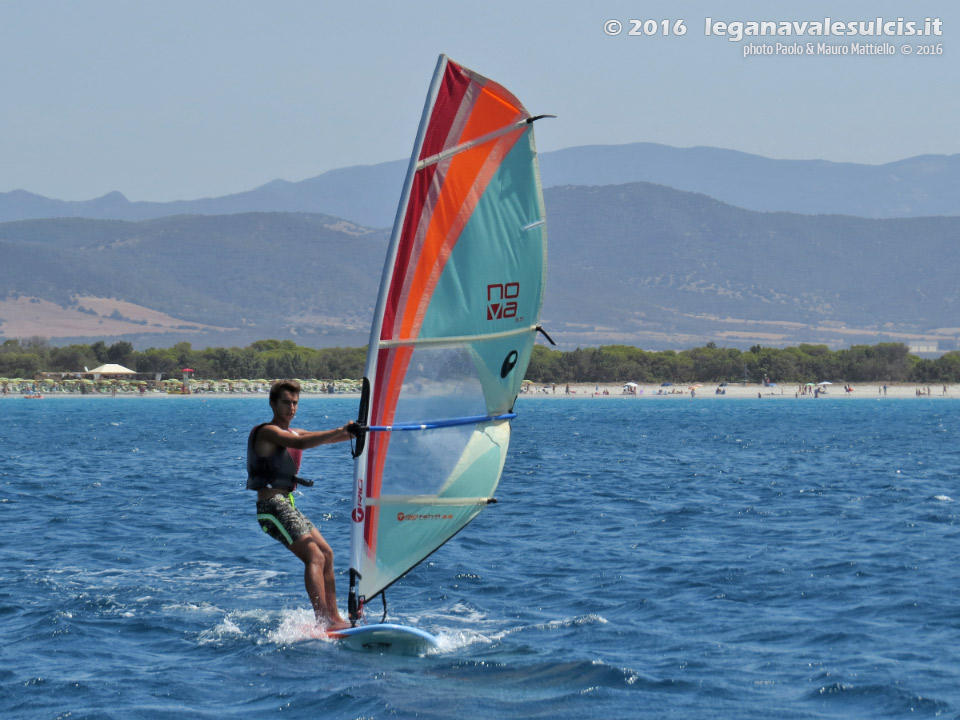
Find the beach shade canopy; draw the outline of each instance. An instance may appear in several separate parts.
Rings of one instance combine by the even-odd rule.
[[[831,385],[833,384],[832,382],[828,381],[823,381],[817,384],[823,386]]]
[[[115,375],[135,375],[136,372],[118,364],[104,364],[90,371],[90,374]]]
[[[635,388],[639,387],[637,383],[633,382],[626,382],[623,387],[626,388]]]

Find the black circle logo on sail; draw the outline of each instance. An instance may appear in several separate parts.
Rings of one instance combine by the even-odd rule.
[[[501,378],[506,378],[516,365],[519,357],[518,352],[513,349],[506,357],[503,362],[501,369]]]

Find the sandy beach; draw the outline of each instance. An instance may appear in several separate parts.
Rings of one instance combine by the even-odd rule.
[[[624,384],[597,383],[591,384],[578,383],[574,384],[528,384],[525,395],[544,397],[589,397],[605,399],[614,397],[636,399],[671,397],[682,397],[698,399],[745,398],[811,398],[884,398],[951,397],[960,399],[960,384],[921,385],[914,383],[875,383],[850,384],[851,392],[846,392],[844,384],[838,383],[827,386],[809,386],[787,383],[768,386],[754,383],[677,385],[664,387],[657,384],[640,384],[626,392]]]

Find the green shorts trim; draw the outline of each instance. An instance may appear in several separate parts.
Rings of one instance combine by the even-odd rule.
[[[268,499],[257,502],[257,519],[262,531],[289,547],[293,542],[314,529],[312,522],[295,507],[292,496],[277,495]]]

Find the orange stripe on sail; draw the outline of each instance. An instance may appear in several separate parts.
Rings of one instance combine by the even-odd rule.
[[[449,165],[443,174],[443,180],[421,250],[420,260],[409,283],[409,300],[403,314],[400,337],[408,338],[417,337],[432,289],[430,281],[445,246],[455,228],[461,228],[475,205],[475,201],[468,207],[463,206],[474,188],[475,181],[491,149],[491,144],[484,144],[455,156],[449,160]]]
[[[485,86],[478,95],[469,118],[456,144],[464,143],[515,123],[526,117],[526,111],[493,92]]]
[[[371,418],[371,424],[382,425],[390,425],[394,422],[397,403],[400,392],[413,351],[409,346],[384,350],[378,363],[377,382],[379,387],[376,401]],[[368,466],[366,496],[370,498],[379,498],[382,486],[383,475],[390,438],[390,432],[374,433],[368,453]],[[379,512],[377,507],[368,507],[365,525],[365,540],[369,554],[373,555],[376,549],[377,535],[376,531]]]

